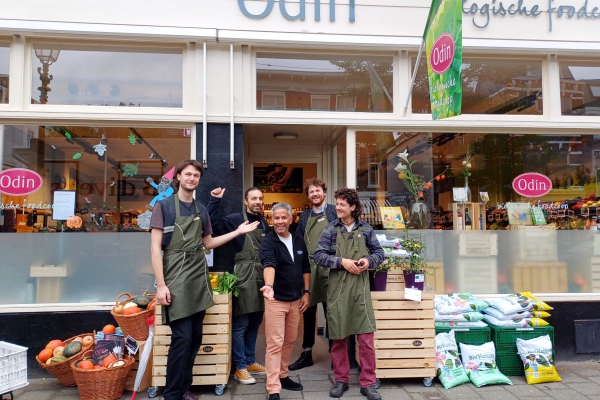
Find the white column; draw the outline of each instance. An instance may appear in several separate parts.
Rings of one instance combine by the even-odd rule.
[[[346,133],[346,182],[348,188],[356,188],[357,184],[356,180],[357,176],[356,165],[356,130],[349,128]]]
[[[544,114],[547,119],[556,120],[560,119],[562,110],[561,109],[560,84],[560,72],[558,58],[556,54],[550,54],[542,64],[542,78],[543,108]]]

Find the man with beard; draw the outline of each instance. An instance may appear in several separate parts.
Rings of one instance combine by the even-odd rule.
[[[242,384],[253,384],[257,381],[250,374],[265,375],[265,367],[256,362],[255,355],[256,342],[260,325],[263,321],[264,303],[260,290],[264,286],[263,271],[258,252],[262,239],[269,230],[269,225],[262,216],[263,200],[263,192],[254,186],[245,191],[244,210],[240,213],[236,213],[220,218],[218,211],[226,188],[219,187],[211,191],[211,198],[208,205],[208,211],[214,232],[221,234],[232,232],[242,223],[246,221],[259,223],[259,227],[250,233],[236,237],[232,242],[233,249],[235,256],[234,274],[239,278],[237,285],[239,296],[233,298],[232,345],[232,357],[236,370],[233,377]]]
[[[314,257],[315,264],[329,269],[329,277],[327,299],[327,318],[329,330],[329,337],[332,341],[331,355],[334,369],[335,383],[330,392],[330,397],[339,398],[349,389],[349,372],[347,343],[349,335],[355,335],[359,345],[359,356],[361,369],[359,380],[361,387],[360,392],[370,400],[382,400],[376,389],[376,376],[375,372],[376,362],[374,346],[375,318],[370,294],[368,269],[373,269],[384,261],[384,252],[377,239],[373,228],[359,218],[362,212],[362,207],[356,190],[347,188],[335,191],[337,220],[330,223],[324,230],[318,244]]]
[[[304,187],[305,193],[312,205],[311,209],[303,212],[300,217],[296,233],[303,238],[307,246],[311,270],[310,300],[309,305],[303,316],[304,323],[302,347],[303,351],[298,359],[288,367],[291,372],[313,365],[312,351],[315,341],[318,303],[323,303],[323,309],[326,317],[327,302],[327,285],[329,270],[317,267],[313,259],[313,255],[316,250],[319,239],[324,228],[331,222],[337,219],[337,216],[334,205],[325,203],[327,187],[324,181],[314,178],[305,181]]]
[[[307,249],[301,237],[288,231],[292,220],[292,210],[290,205],[285,203],[277,203],[272,207],[273,221],[273,231],[267,234],[261,244],[259,253],[264,270],[264,286],[261,290],[265,299],[266,368],[267,372],[267,380],[266,385],[269,400],[280,400],[280,389],[299,391],[304,388],[301,384],[292,380],[288,375],[288,365],[295,340],[297,336],[300,313],[304,312],[308,306],[310,290],[310,267]]]
[[[175,183],[177,191],[174,195],[156,203],[150,222],[151,234],[151,259],[157,287],[156,302],[163,307],[162,322],[171,328],[172,333],[167,362],[166,383],[163,396],[165,400],[192,400],[197,398],[188,391],[192,383],[194,360],[202,342],[202,330],[205,310],[214,305],[204,250],[215,248],[241,235],[251,232],[258,226],[258,222],[252,223],[244,222],[236,230],[225,235],[213,238],[211,225],[206,208],[193,198],[203,172],[203,166],[196,160],[184,160],[177,166]]]

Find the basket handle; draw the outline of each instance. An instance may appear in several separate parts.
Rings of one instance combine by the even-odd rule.
[[[133,300],[134,296],[127,292],[124,292],[117,296],[116,300],[116,304],[120,302],[119,299],[124,296],[127,296],[128,298],[125,302]]]

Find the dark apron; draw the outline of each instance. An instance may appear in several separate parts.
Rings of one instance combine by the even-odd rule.
[[[202,241],[203,223],[196,202],[194,201],[196,212],[193,216],[185,217],[180,217],[180,205],[178,195],[174,194],[176,216],[172,238],[169,246],[164,249],[163,256],[163,267],[165,283],[169,289],[171,297],[171,305],[165,306],[162,316],[162,324],[168,324],[172,321],[190,316],[214,305],[207,264],[204,251],[204,245]]]
[[[358,275],[350,274],[346,269],[330,269],[327,302],[327,317],[329,333],[329,339],[336,340],[343,339],[351,335],[376,332],[375,318],[371,300],[368,271],[364,271]],[[341,232],[341,227],[337,226],[336,256],[356,260],[367,257],[369,254],[361,227],[351,232]]]
[[[329,268],[318,267],[314,262],[314,254],[317,249],[319,240],[324,229],[329,223],[325,212],[317,216],[312,216],[312,211],[306,211],[311,213],[306,225],[304,238],[309,255],[309,260],[311,268],[311,292],[309,304],[310,307],[316,306],[319,303],[327,302],[327,289],[329,273]]]
[[[259,249],[261,241],[267,230],[264,226],[264,222],[261,220],[262,229],[256,229],[250,233],[246,233],[242,250],[235,254],[235,260],[234,273],[239,279],[237,286],[239,292],[239,296],[233,298],[233,317],[254,312],[264,311],[264,301],[260,288],[264,287],[263,268],[259,256]],[[248,221],[245,209],[243,212],[244,221]]]

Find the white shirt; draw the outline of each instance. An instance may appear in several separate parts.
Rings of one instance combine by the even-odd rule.
[[[288,249],[289,252],[292,259],[293,260],[294,260],[293,247],[293,236],[292,234],[288,234],[290,235],[286,238],[283,237],[279,235],[277,235],[281,241],[285,244]]]

